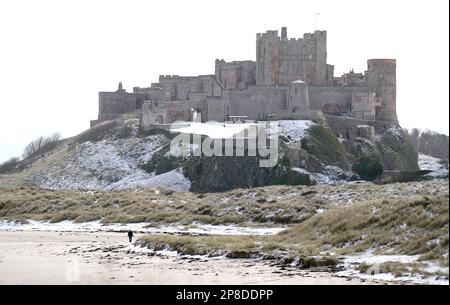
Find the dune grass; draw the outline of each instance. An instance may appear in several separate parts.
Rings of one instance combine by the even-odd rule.
[[[419,255],[419,259],[416,265],[416,270],[421,261],[436,261],[441,267],[448,267],[448,218],[449,214],[448,205],[448,199],[436,197],[431,198],[426,196],[413,196],[409,198],[375,200],[357,203],[343,207],[338,207],[312,217],[274,236],[255,236],[251,237],[233,236],[229,237],[219,236],[175,236],[171,235],[147,236],[140,240],[139,244],[158,249],[173,249],[185,254],[204,254],[222,252],[234,252],[247,253],[248,257],[256,253],[264,256],[307,257],[319,256],[333,258],[329,262],[334,262],[335,255],[353,254],[358,252],[371,251],[375,250],[375,254],[390,254]],[[398,263],[386,263],[382,267],[395,274],[403,274],[412,270]]]
[[[423,196],[443,198],[448,201],[448,180],[384,185],[375,185],[370,183],[333,186],[320,185],[316,186],[273,186],[249,189],[239,189],[222,193],[199,194],[188,192],[176,192],[158,189],[112,191],[92,190],[51,190],[25,187],[9,188],[0,188],[0,219],[15,220],[48,220],[56,222],[63,220],[73,220],[77,222],[100,220],[104,223],[122,223],[149,222],[155,225],[162,224],[176,223],[188,225],[194,222],[213,224],[231,224],[269,226],[293,225],[303,223],[320,211],[333,209],[338,206],[344,206],[350,203],[369,202],[375,198],[382,200],[401,200],[415,194]]]
[[[415,266],[387,266],[399,274],[408,269],[419,269],[421,261],[435,261],[442,267],[449,267],[448,255],[449,213],[448,180],[381,185],[376,185],[369,183],[338,186],[274,186],[250,189],[240,189],[227,192],[210,194],[180,193],[167,190],[131,190],[117,191],[49,190],[24,187],[0,189],[0,219],[24,221],[28,219],[57,221],[72,220],[79,222],[100,220],[104,223],[148,222],[155,225],[175,223],[187,225],[197,222],[213,224],[233,224],[253,226],[274,226],[287,225],[287,230],[273,236],[200,236],[156,235],[143,237],[138,243],[157,249],[173,249],[186,254],[198,254],[225,253],[233,257],[250,257],[256,255],[268,257],[300,258],[304,265],[336,264],[335,256],[371,251],[375,254],[392,254],[419,255],[419,260]],[[321,262],[317,264],[317,257],[322,257]],[[314,262],[306,262],[310,258],[315,258]]]
[[[295,199],[277,192],[280,190],[267,191],[263,189],[255,190],[237,190],[225,193],[199,195],[194,193],[181,193],[165,190],[133,190],[115,191],[49,190],[24,187],[10,189],[0,188],[0,219],[20,219],[49,220],[55,222],[66,220],[81,222],[100,220],[104,223],[125,223],[148,222],[155,225],[172,223],[189,224],[196,222],[211,224],[244,224],[257,223],[261,225],[275,225],[299,223],[314,214],[317,208],[321,206],[321,202],[309,204],[300,195],[302,189],[291,189],[291,194],[298,193]],[[280,194],[282,196],[270,197],[274,195]]]

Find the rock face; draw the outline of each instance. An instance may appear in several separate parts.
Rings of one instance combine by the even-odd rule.
[[[374,140],[370,140],[360,137],[350,140],[343,141],[344,146],[353,159],[353,163],[363,157],[370,157],[378,159],[382,163],[384,170],[407,171],[415,171],[419,169],[418,164],[418,156],[417,152],[413,146],[409,141],[407,136],[399,126],[393,126],[382,133],[375,136]]]
[[[259,157],[243,156],[245,157],[200,157],[192,158],[183,164],[183,173],[191,182],[191,186],[190,190],[196,192],[218,192],[225,191],[236,188],[245,188],[269,185],[281,184],[292,185],[310,185],[311,181],[309,175],[301,173],[291,170],[290,164],[283,162],[289,162],[288,159],[282,159],[275,167],[269,168],[259,166]]]
[[[385,169],[394,170],[410,171],[419,170],[418,163],[418,153],[409,141],[406,135],[400,127],[393,127],[385,132],[377,142],[376,140],[376,147],[379,153],[380,158],[383,164]]]

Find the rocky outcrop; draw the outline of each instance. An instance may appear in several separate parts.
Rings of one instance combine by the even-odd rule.
[[[382,163],[384,170],[409,171],[415,171],[419,169],[418,164],[418,153],[409,141],[407,136],[399,126],[393,126],[381,134],[377,135],[373,141],[362,138],[357,138],[351,141],[345,140],[344,144],[346,148],[351,154],[357,160],[363,157],[370,157],[378,159]]]
[[[380,139],[376,141],[376,147],[385,169],[392,170],[412,171],[419,170],[418,163],[418,154],[416,150],[409,141],[403,130],[399,127],[393,127],[385,132]]]
[[[191,186],[190,190],[196,192],[218,192],[225,191],[236,188],[247,188],[260,186],[281,184],[290,185],[311,185],[310,175],[293,171],[290,166],[290,162],[288,158],[281,158],[278,164],[272,168],[260,167],[258,157],[245,156],[241,157],[220,157],[214,156],[212,157],[194,157],[185,162],[183,166],[183,173],[191,182]]]
[[[353,139],[338,138],[335,131],[325,124],[308,121],[279,121],[279,159],[273,168],[260,167],[259,158],[250,156],[240,157],[179,157],[169,152],[169,143],[176,134],[157,129],[150,134],[142,134],[134,121],[121,125],[114,122],[101,124],[72,139],[66,140],[58,148],[35,160],[26,160],[30,164],[21,172],[0,176],[0,185],[30,185],[54,189],[69,188],[103,189],[115,189],[149,187],[163,187],[200,192],[218,192],[238,188],[246,188],[277,184],[290,185],[338,184],[359,179],[350,169],[355,162],[366,156],[375,158],[383,164],[384,170],[417,171],[417,153],[400,127],[394,126],[375,136],[369,131],[373,129],[364,127],[367,132]]]
[[[350,169],[350,160],[347,152],[345,148],[338,139],[334,133],[330,129],[323,125],[317,124],[309,128],[306,137],[303,138],[301,142],[301,147],[307,151],[308,153],[316,158],[325,165],[329,165],[338,166],[344,169]]]

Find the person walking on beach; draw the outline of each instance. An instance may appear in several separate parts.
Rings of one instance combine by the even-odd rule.
[[[134,235],[132,231],[130,230],[129,229],[128,234],[129,241],[131,244],[133,236]]]

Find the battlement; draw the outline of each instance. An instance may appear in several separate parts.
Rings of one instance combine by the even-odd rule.
[[[396,59],[368,59],[368,63],[377,63],[387,65],[395,65],[396,63]]]
[[[280,41],[286,40],[291,41],[296,41],[301,42],[309,40],[313,40],[319,37],[323,37],[324,36],[326,37],[327,32],[325,30],[321,31],[322,30],[317,30],[312,33],[305,33],[304,32],[303,37],[295,38],[294,37],[290,38],[287,37],[287,28],[283,27],[281,31],[281,36],[279,36],[278,31],[279,30],[269,30],[264,33],[257,33],[256,36],[257,40],[264,39],[276,39]]]
[[[160,75],[159,78],[159,82],[175,80],[177,80],[184,81],[182,80],[189,81],[194,80],[199,78],[199,76],[188,76],[170,75]]]
[[[190,108],[196,107],[210,119],[221,120],[230,115],[245,116],[254,119],[262,119],[273,113],[289,113],[290,117],[295,109],[295,118],[314,110],[337,116],[343,116],[388,122],[396,122],[396,59],[377,58],[367,60],[367,70],[362,73],[356,73],[352,70],[339,77],[334,77],[334,66],[327,63],[327,31],[321,30],[303,34],[299,37],[288,38],[287,27],[282,27],[281,31],[271,30],[256,34],[256,60],[227,61],[219,58],[215,59],[214,74],[192,76],[168,75],[159,75],[159,82],[151,83],[150,87],[135,87],[128,94],[120,82],[117,91],[99,93],[99,121],[114,118],[127,113],[135,113],[145,116],[154,116],[153,121],[161,123],[171,122],[178,118],[189,119]],[[147,101],[152,101],[152,107],[146,110],[142,106]],[[300,85],[308,86],[308,90],[298,90]],[[168,107],[158,106],[159,101],[163,105]]]
[[[277,31],[268,31],[265,33],[257,35],[256,53],[257,57],[256,63],[257,69],[256,77],[257,85],[275,86],[288,85],[295,80],[300,79],[311,85],[326,84],[329,80],[328,74],[326,59],[326,31],[316,31],[313,33],[305,33],[301,38],[288,38],[287,28],[282,26],[280,38]]]
[[[258,33],[257,35],[257,39],[274,39],[279,40],[281,39],[279,35],[277,30],[269,30],[264,33]]]
[[[228,65],[232,66],[233,65],[250,64],[255,63],[255,61],[251,60],[234,61],[230,61],[228,62],[223,59],[219,60],[220,59],[216,59],[216,64]]]

